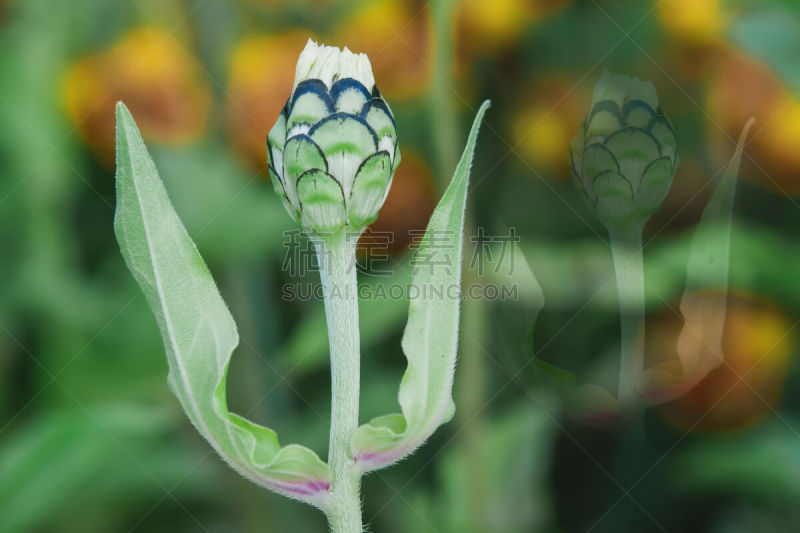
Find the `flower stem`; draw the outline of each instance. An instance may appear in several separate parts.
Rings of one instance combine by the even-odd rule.
[[[330,348],[332,387],[332,410],[328,461],[331,471],[331,502],[327,514],[332,533],[362,533],[360,490],[360,476],[354,471],[350,445],[352,437],[358,425],[360,375],[360,341],[359,337],[357,280],[355,264],[355,250],[357,236],[343,234],[315,242],[320,271]]]
[[[633,405],[638,398],[637,381],[643,370],[644,344],[644,335],[639,331],[643,324],[644,310],[644,280],[641,229],[636,228],[632,231],[624,234],[611,232],[611,244],[619,301],[621,325],[621,353],[618,397],[623,406],[627,408]]]

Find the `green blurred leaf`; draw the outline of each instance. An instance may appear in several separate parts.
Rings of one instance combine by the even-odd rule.
[[[550,457],[557,427],[550,416],[541,408],[526,400],[519,405],[513,406],[483,428],[481,442],[475,443],[461,442],[445,452],[437,469],[440,492],[432,494],[426,490],[412,496],[410,505],[413,510],[405,515],[406,531],[439,531],[443,533],[457,533],[474,532],[513,533],[546,531],[551,521],[551,503],[546,484]],[[475,455],[467,449],[470,445],[479,447],[484,485],[479,491],[488,499],[480,503],[485,510],[484,523],[477,524],[468,522],[474,515],[470,510],[470,488],[467,482]]]
[[[737,19],[729,31],[731,39],[746,51],[768,64],[792,87],[794,91],[800,90],[800,63],[797,59],[800,55],[800,20],[796,12],[776,9],[749,14]]]
[[[731,232],[733,206],[739,169],[746,139],[755,120],[751,119],[742,132],[731,161],[715,191],[705,208],[691,243],[687,268],[686,285],[680,304],[680,310],[685,322],[678,339],[677,350],[679,361],[670,361],[656,365],[643,373],[640,389],[643,395],[652,401],[667,401],[687,392],[723,362],[722,341],[725,322],[730,264]]]
[[[263,174],[247,174],[229,151],[214,143],[204,142],[203,144],[181,148],[162,148],[154,151],[154,159],[166,177],[164,184],[181,219],[205,256],[211,259],[223,258],[228,261],[237,258],[247,259],[269,253],[275,254],[280,252],[283,242],[283,232],[292,229],[293,225]]]
[[[130,405],[110,405],[92,413],[75,409],[62,409],[40,417],[3,441],[0,454],[0,531],[4,533],[31,531],[48,523],[56,513],[80,500],[95,499],[106,500],[124,495],[128,498],[140,491],[152,493],[152,498],[160,498],[166,491],[163,486],[174,487],[192,472],[194,484],[210,482],[207,469],[198,464],[200,457],[171,445],[175,440],[172,431],[175,421],[164,412]],[[103,475],[112,470],[114,475]]]
[[[686,449],[675,459],[674,482],[679,488],[708,493],[724,493],[767,501],[795,503],[800,496],[800,435],[797,421],[789,419],[774,419],[756,431],[709,438]]]

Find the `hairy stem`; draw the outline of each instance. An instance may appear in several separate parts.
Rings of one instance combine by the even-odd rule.
[[[355,248],[357,237],[344,234],[315,242],[320,269],[330,348],[332,387],[332,410],[328,461],[331,471],[331,503],[327,514],[332,533],[359,533],[363,531],[361,518],[360,477],[354,470],[350,446],[352,437],[358,426],[360,376],[360,341],[359,337],[357,280],[355,262]]]
[[[644,335],[639,331],[643,324],[645,298],[644,293],[644,277],[641,230],[637,229],[627,234],[611,233],[611,244],[619,301],[621,325],[621,349],[620,372],[618,395],[622,404],[628,408],[638,399],[637,382],[643,370],[644,342]]]

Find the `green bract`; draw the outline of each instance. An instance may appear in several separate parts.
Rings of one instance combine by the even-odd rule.
[[[587,202],[610,231],[624,232],[641,228],[649,217],[659,208],[671,185],[679,160],[674,129],[660,108],[654,85],[632,77],[615,75],[605,72],[595,86],[591,111],[570,145],[570,162],[572,174],[576,184],[583,193]]]
[[[290,215],[303,226],[321,236],[335,234],[346,228],[354,232],[360,232],[375,219],[387,196],[392,177],[400,160],[394,117],[375,85],[369,61],[365,55],[309,42],[298,60],[294,89],[267,139],[270,170],[274,186]]]

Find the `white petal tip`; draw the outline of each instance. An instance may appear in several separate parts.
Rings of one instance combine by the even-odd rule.
[[[320,79],[329,89],[336,80],[344,78],[352,78],[358,81],[371,92],[375,85],[371,64],[367,56],[362,53],[353,53],[345,46],[343,50],[333,46],[320,45],[310,37],[298,60],[293,90],[303,81],[310,79]]]

